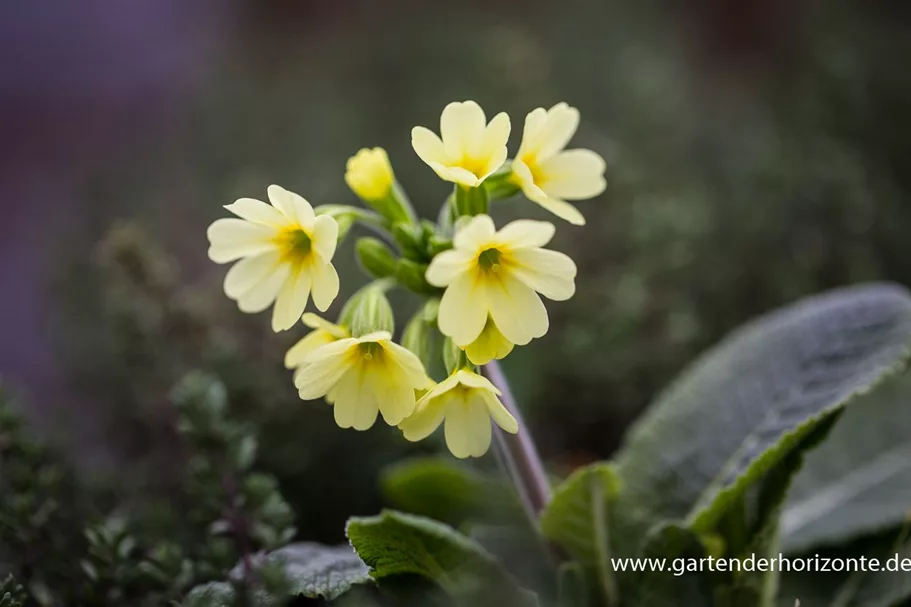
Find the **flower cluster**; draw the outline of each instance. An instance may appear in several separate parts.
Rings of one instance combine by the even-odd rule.
[[[553,223],[521,219],[498,228],[488,213],[490,204],[519,194],[574,225],[584,225],[584,217],[569,201],[597,197],[605,188],[603,158],[589,149],[565,149],[578,127],[580,112],[564,103],[532,111],[526,116],[521,144],[511,160],[506,147],[512,124],[504,112],[489,121],[478,103],[467,101],[448,104],[441,114],[439,135],[423,126],[412,129],[413,150],[441,179],[455,184],[436,222],[418,219],[382,148],[362,149],[348,161],[345,181],[368,208],[340,205],[313,206],[304,198],[275,185],[268,187],[268,203],[245,198],[225,207],[237,217],[216,220],[208,229],[210,259],[218,263],[235,262],[225,276],[224,291],[245,312],[260,312],[272,306],[272,330],[285,331],[300,321],[312,330],[286,353],[285,366],[294,370],[294,383],[302,400],[324,398],[332,407],[339,427],[368,430],[380,415],[388,425],[398,426],[407,440],[421,441],[443,424],[447,447],[458,458],[482,456],[491,446],[492,422],[508,433],[518,432],[518,422],[500,400],[501,392],[482,374],[479,368],[546,334],[550,322],[541,297],[560,302],[574,295],[576,268],[569,256],[545,248],[556,232]],[[378,237],[361,237],[355,245],[361,267],[374,279],[348,300],[334,323],[305,311],[311,295],[317,310],[325,313],[339,293],[339,279],[331,262],[337,245],[355,222],[376,230]],[[395,343],[394,315],[385,293],[396,287],[407,289],[424,300]],[[437,383],[429,376],[443,362],[446,378]]]

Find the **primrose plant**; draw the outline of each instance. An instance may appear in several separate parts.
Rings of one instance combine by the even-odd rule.
[[[312,206],[305,198],[276,185],[268,186],[269,204],[245,197],[225,207],[237,218],[218,219],[208,229],[210,259],[218,263],[235,262],[225,277],[224,290],[243,312],[256,313],[272,307],[272,330],[288,330],[300,320],[312,330],[288,351],[284,363],[294,370],[294,382],[303,400],[323,398],[333,406],[335,421],[342,428],[369,430],[380,415],[385,423],[399,427],[407,441],[421,441],[444,424],[446,445],[457,458],[484,456],[492,442],[492,422],[509,434],[520,432],[516,412],[504,407],[502,375],[492,370],[497,386],[480,370],[548,332],[548,314],[540,296],[560,302],[574,296],[576,267],[567,255],[545,248],[555,233],[553,223],[520,219],[498,228],[488,213],[490,203],[522,192],[528,199],[574,225],[584,225],[583,215],[568,201],[595,197],[605,189],[604,160],[592,150],[565,148],[579,126],[579,111],[563,103],[533,111],[526,116],[521,146],[513,159],[508,158],[507,142],[512,125],[507,114],[501,112],[488,122],[479,104],[467,101],[447,104],[440,117],[440,134],[419,126],[412,130],[413,151],[442,179],[454,185],[435,222],[417,218],[383,148],[363,149],[348,160],[345,181],[369,209],[338,205]],[[339,294],[339,277],[332,263],[337,244],[356,221],[370,226],[383,238],[361,238],[355,246],[362,265],[374,279],[347,302],[335,323],[305,310],[311,297],[318,311],[325,312]],[[424,302],[395,343],[393,313],[385,293],[398,286],[419,295]],[[429,376],[442,351],[447,376],[438,383]],[[434,338],[437,329],[446,338],[442,344]]]
[[[513,521],[516,501],[500,482],[450,459],[399,463],[383,478],[387,498],[409,511],[349,518],[346,533],[352,548],[293,543],[266,555],[267,561],[285,563],[292,595],[333,599],[361,584],[396,592],[418,577],[430,582],[460,605],[556,605],[560,607],[792,607],[890,607],[911,601],[911,582],[906,575],[837,568],[830,577],[809,567],[847,557],[911,563],[911,459],[907,456],[911,442],[911,376],[903,374],[911,349],[911,296],[902,286],[882,284],[850,287],[807,299],[746,324],[684,370],[631,428],[614,458],[580,467],[553,490],[497,362],[548,331],[548,315],[541,297],[559,302],[574,296],[576,267],[567,255],[545,248],[556,232],[552,223],[522,219],[497,227],[488,213],[490,203],[520,194],[574,226],[585,222],[570,201],[594,197],[605,189],[604,160],[591,150],[565,149],[579,125],[579,112],[563,103],[527,114],[521,144],[513,159],[507,152],[510,118],[500,113],[489,122],[476,102],[449,104],[441,114],[440,135],[420,126],[411,131],[414,152],[453,189],[435,221],[418,219],[382,148],[363,149],[347,162],[346,182],[368,208],[334,205],[312,207],[305,199],[278,186],[268,187],[269,204],[244,198],[226,207],[238,217],[218,220],[209,227],[210,258],[218,263],[236,262],[225,277],[224,290],[245,313],[272,309],[272,329],[285,331],[301,320],[310,330],[284,358],[302,400],[326,398],[340,427],[367,431],[380,416],[410,441],[423,440],[443,425],[446,444],[456,459],[483,456],[493,444],[529,520]],[[306,310],[311,294],[315,308],[325,313],[339,293],[339,279],[332,263],[337,244],[355,222],[372,227],[380,237],[360,238],[355,246],[362,266],[375,279],[353,295],[333,322]],[[395,343],[393,312],[385,294],[402,287],[423,300]],[[218,583],[193,592],[194,602],[226,588]]]

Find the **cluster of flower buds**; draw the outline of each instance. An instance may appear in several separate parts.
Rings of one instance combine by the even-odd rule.
[[[269,203],[245,198],[225,207],[237,217],[216,220],[208,229],[210,259],[218,263],[235,262],[225,276],[224,291],[244,312],[253,313],[272,307],[272,329],[287,330],[300,321],[312,330],[289,350],[284,361],[303,400],[323,398],[332,406],[338,426],[366,431],[380,415],[387,424],[399,427],[408,441],[422,440],[443,424],[447,447],[458,458],[483,456],[491,444],[492,421],[506,432],[517,433],[519,425],[500,400],[500,391],[480,373],[478,368],[547,333],[549,317],[540,296],[561,302],[574,295],[576,264],[564,254],[544,248],[556,233],[553,223],[518,219],[498,229],[488,213],[490,203],[520,194],[573,225],[584,225],[584,217],[569,201],[597,197],[605,188],[603,158],[589,149],[565,149],[579,125],[579,111],[562,102],[548,110],[537,108],[526,116],[521,144],[515,158],[508,158],[509,117],[502,112],[488,122],[479,104],[470,101],[447,104],[440,118],[440,136],[423,126],[412,129],[413,150],[440,178],[455,185],[434,223],[417,217],[382,148],[362,149],[347,162],[345,181],[368,208],[340,205],[312,206],[305,198],[274,185],[268,188]],[[354,223],[367,224],[379,236],[359,238],[355,247],[361,266],[374,279],[347,301],[335,323],[305,311],[310,296],[319,312],[325,312],[339,293],[339,279],[332,262],[336,247]],[[386,295],[392,288],[405,288],[423,301],[395,343],[394,315]],[[437,384],[428,374],[440,359],[448,376]]]

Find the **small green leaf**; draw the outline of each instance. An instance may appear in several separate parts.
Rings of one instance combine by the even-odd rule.
[[[555,490],[553,497],[541,515],[540,526],[544,536],[561,546],[576,560],[595,572],[603,595],[608,604],[616,600],[617,591],[610,559],[608,525],[608,506],[618,492],[618,482],[613,468],[608,464],[594,464],[576,471]]]
[[[377,580],[405,575],[416,575],[434,582],[455,598],[465,600],[482,596],[487,604],[492,604],[492,598],[499,597],[511,603],[531,604],[531,597],[516,585],[490,554],[473,541],[448,526],[430,519],[393,511],[385,511],[378,516],[365,518],[355,517],[349,519],[346,530],[348,537],[358,554],[370,568],[370,575]]]
[[[634,537],[661,519],[685,519],[699,532],[710,531],[732,503],[824,420],[841,410],[846,404],[904,366],[911,343],[911,299],[903,288],[891,285],[873,285],[845,289],[810,298],[759,319],[738,330],[694,364],[659,399],[646,416],[635,425],[618,459],[618,471],[624,487],[615,510],[621,512],[622,528]]]

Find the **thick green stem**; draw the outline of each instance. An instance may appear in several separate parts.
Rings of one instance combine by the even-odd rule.
[[[509,384],[498,362],[494,360],[483,367],[483,373],[502,392],[501,401],[518,422],[519,428],[518,433],[513,435],[496,428],[494,446],[500,460],[506,468],[518,492],[533,526],[537,528],[539,515],[551,498],[550,486],[540,456],[513,397]]]

